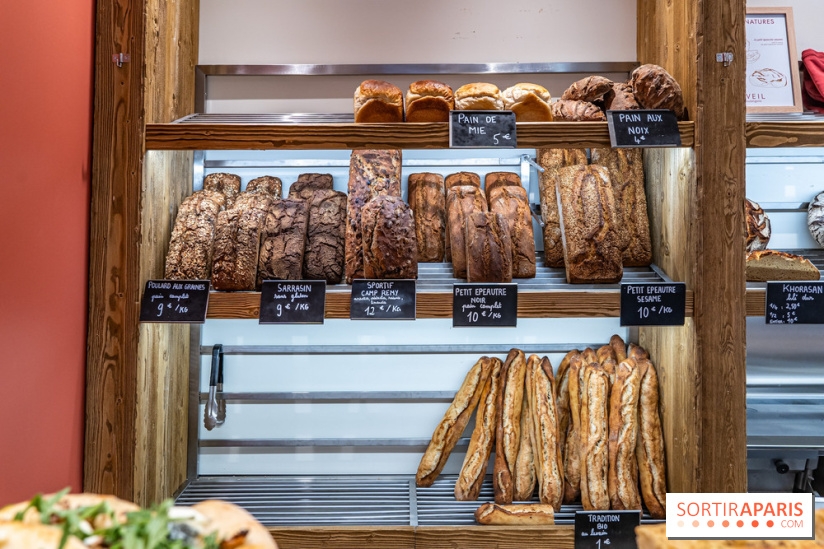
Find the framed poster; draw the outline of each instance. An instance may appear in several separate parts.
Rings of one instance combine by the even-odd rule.
[[[776,8],[748,8],[746,16],[746,47],[747,69],[746,100],[747,112],[777,113],[784,112],[803,112],[792,8],[786,6]]]

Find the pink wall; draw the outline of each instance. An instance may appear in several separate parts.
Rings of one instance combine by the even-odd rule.
[[[0,211],[0,504],[26,499],[38,491],[52,491],[67,486],[82,490],[85,352],[87,308],[87,287],[94,22],[94,0],[28,0],[21,2],[4,2],[0,24]]]

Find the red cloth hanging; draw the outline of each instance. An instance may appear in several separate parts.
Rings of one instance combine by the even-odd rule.
[[[824,114],[824,52],[820,52],[810,49],[802,51],[802,60],[804,67],[806,73],[802,90],[802,95],[804,106],[808,109],[816,111]]]

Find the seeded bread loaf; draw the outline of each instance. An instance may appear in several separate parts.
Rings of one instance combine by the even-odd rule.
[[[205,280],[210,279],[216,220],[225,203],[225,195],[215,191],[203,190],[194,193],[183,201],[179,207],[166,258],[164,275],[165,279],[192,280]]]
[[[514,278],[534,278],[536,273],[536,259],[532,219],[526,191],[522,186],[507,186],[495,188],[490,192],[489,207],[491,212],[501,214],[507,226],[512,245],[512,270]]]
[[[301,199],[308,200],[312,198],[315,190],[333,190],[333,178],[331,174],[309,173],[299,175],[297,181],[290,185],[288,199]]]
[[[417,247],[415,233],[415,222],[411,209],[400,197],[380,195],[374,198],[365,205],[361,213],[364,277],[370,279],[417,279]]]
[[[269,279],[278,280],[296,280],[301,279],[303,266],[307,232],[309,205],[303,200],[284,199],[274,201],[267,212],[261,238],[261,244],[258,271],[258,286],[265,280]]]
[[[418,256],[418,262],[443,262],[445,241],[445,227],[446,223],[444,181],[442,176],[432,173],[410,174],[408,181],[408,202],[414,214]]]
[[[307,201],[309,205],[307,235],[303,264],[303,277],[309,279],[326,280],[328,284],[337,284],[341,282],[343,273],[345,246],[346,194],[329,189],[314,190],[311,199]]]
[[[255,192],[267,194],[274,199],[278,199],[282,198],[282,183],[279,178],[271,176],[262,176],[252,180],[247,184],[246,193],[253,193]]]
[[[544,172],[540,174],[540,195],[542,220],[544,224],[543,231],[543,240],[546,265],[552,267],[563,267],[564,263],[562,235],[556,189],[560,168],[576,165],[587,165],[586,151],[581,149],[538,149],[537,154],[539,164],[544,168]]]
[[[250,291],[255,289],[261,238],[261,232],[266,214],[273,200],[271,196],[264,192],[243,192],[238,197],[233,208],[220,214],[217,221],[212,274],[212,284],[216,290],[231,291]]]
[[[467,263],[466,226],[468,217],[473,213],[484,212],[488,211],[487,203],[483,193],[480,188],[469,185],[452,187],[449,191],[446,202],[450,248],[451,248],[451,259],[453,267],[453,277],[466,278]]]
[[[507,224],[502,215],[488,212],[478,212],[469,214],[466,224],[466,236],[467,282],[507,283],[512,281],[512,246],[508,230]]]
[[[241,190],[241,181],[240,177],[234,174],[224,173],[214,173],[206,176],[203,183],[203,190],[219,192],[224,195],[225,199],[224,207],[227,211],[234,206],[235,201]]]

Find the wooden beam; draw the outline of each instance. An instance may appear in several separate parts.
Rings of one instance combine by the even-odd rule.
[[[747,122],[746,127],[746,141],[747,147],[824,147],[824,121],[820,121],[754,122]]]
[[[481,547],[500,549],[521,549],[527,547],[531,549],[572,549],[574,545],[574,526],[557,525],[544,527],[509,526],[418,527],[415,531],[415,549],[475,549]]]
[[[290,527],[268,528],[280,549],[324,549],[328,548],[341,549],[415,549],[415,529],[410,526],[383,527],[353,526],[349,527]]]

